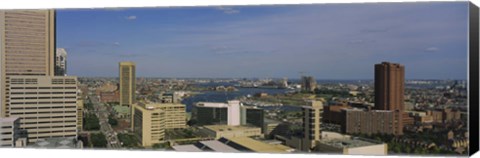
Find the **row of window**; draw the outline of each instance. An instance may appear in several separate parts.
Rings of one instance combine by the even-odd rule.
[[[74,101],[55,101],[53,102],[12,102],[11,105],[15,105],[30,104],[41,104],[45,105],[46,103],[46,105],[51,104],[75,104],[78,102]]]
[[[11,97],[11,99],[75,99],[78,97],[76,96],[61,96],[57,97]]]

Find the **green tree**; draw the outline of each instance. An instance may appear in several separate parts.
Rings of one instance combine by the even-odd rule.
[[[112,126],[117,126],[118,125],[118,121],[119,120],[115,119],[111,114],[108,119],[108,123]]]
[[[94,114],[90,114],[92,113],[88,114],[84,117],[84,129],[88,131],[95,130],[99,130],[100,128],[99,120],[97,116]]]
[[[400,149],[402,149],[400,145],[397,143],[393,142],[392,144],[391,142],[391,150],[395,153],[401,153],[402,150]]]
[[[92,146],[96,148],[103,148],[107,147],[107,142],[108,144],[106,137],[103,133],[92,133],[90,136],[90,141]]]
[[[137,138],[132,134],[127,134],[119,133],[117,136],[117,138],[124,144],[121,146],[129,148],[134,148],[139,147],[138,142],[139,142]]]
[[[404,149],[406,150],[403,152],[408,153],[412,153],[411,148],[410,146],[406,146]]]
[[[153,145],[152,148],[155,149],[165,149],[169,150],[173,147],[171,147],[169,142],[164,142],[166,143],[158,143]]]

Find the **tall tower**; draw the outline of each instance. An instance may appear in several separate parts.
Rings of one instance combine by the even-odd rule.
[[[55,12],[52,10],[15,10],[13,11],[0,11],[0,65],[0,83],[1,91],[0,98],[1,104],[0,113],[0,117],[5,117],[9,111],[6,105],[6,82],[9,76],[16,75],[41,76],[54,76],[55,30]]]
[[[55,69],[55,76],[65,76],[67,72],[66,73],[67,67],[67,53],[65,49],[63,48],[57,48],[56,51]]]
[[[378,110],[399,110],[404,111],[404,74],[405,70],[404,66],[399,64],[386,62],[384,62],[375,65],[375,108]]]
[[[316,80],[315,80],[313,76],[302,76],[301,82],[302,84],[302,90],[310,92],[313,92],[317,86]]]
[[[78,117],[76,109],[77,99],[77,77],[73,76],[54,76],[55,54],[55,12],[52,10],[14,10],[10,11],[0,11],[0,64],[1,104],[0,117],[16,117],[20,118],[20,129],[27,132],[28,142],[34,142],[40,139],[55,137],[67,137],[76,138],[77,134],[77,121]]]
[[[131,107],[131,106],[135,101],[136,80],[135,71],[135,67],[136,67],[134,62],[120,62],[119,65],[119,77],[120,97],[120,105],[125,106]]]
[[[320,101],[314,100],[312,100],[308,102],[307,106],[302,106],[303,118],[304,140],[303,147],[302,147],[304,151],[307,151],[315,146],[315,141],[317,141],[321,139],[321,131],[320,127],[322,118],[323,108],[323,103]]]
[[[396,63],[383,62],[375,65],[375,109],[380,110],[386,110],[394,112],[394,133],[398,135],[403,134],[403,127],[404,103],[404,78],[405,70],[404,66]]]

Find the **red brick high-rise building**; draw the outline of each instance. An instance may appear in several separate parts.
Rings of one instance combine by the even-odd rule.
[[[386,110],[394,112],[394,130],[396,135],[400,135],[403,134],[403,124],[405,115],[404,110],[404,98],[405,68],[404,66],[396,63],[383,62],[375,65],[375,109],[380,110]]]
[[[399,64],[386,62],[382,62],[381,64],[376,64],[375,67],[375,109],[380,110],[397,110],[404,111],[404,82],[405,84],[404,78],[405,70],[404,66]]]
[[[404,66],[399,64],[386,62],[383,62],[379,64],[375,64],[375,105],[374,109],[366,108],[368,109],[359,109],[351,108],[353,109],[341,108],[341,118],[340,123],[342,132],[350,134],[384,134],[403,135],[403,129],[404,125],[413,124],[414,120],[404,110],[404,76],[405,70]],[[326,108],[327,113],[331,113],[331,109]],[[327,119],[331,116],[327,115]]]

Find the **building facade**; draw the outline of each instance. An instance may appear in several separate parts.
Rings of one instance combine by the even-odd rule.
[[[303,150],[307,151],[314,147],[315,145],[315,141],[317,141],[321,139],[321,131],[320,127],[322,118],[323,108],[323,103],[320,101],[312,100],[307,102],[307,106],[303,106],[302,108],[303,116],[303,124],[302,124],[304,131],[304,146]]]
[[[238,126],[218,125],[209,125],[207,126],[202,126],[204,127],[200,129],[200,132],[204,134],[206,136],[211,138],[218,139],[222,137],[227,137],[231,138],[236,137],[247,137],[262,136],[261,129],[261,128],[253,126]]]
[[[15,147],[15,143],[17,139],[19,136],[19,128],[20,120],[19,118],[11,117],[9,118],[0,118],[0,147]]]
[[[4,92],[8,86],[7,80],[11,75],[48,76],[54,76],[55,44],[55,12],[52,10],[13,10],[11,11],[0,11],[0,41],[2,41],[0,44],[0,87],[2,92]],[[9,117],[9,108],[6,104],[5,93],[0,93],[0,117]]]
[[[192,110],[192,116],[193,120],[195,120],[197,125],[228,125],[232,126],[247,125],[251,125],[262,128],[264,120],[264,110],[259,108],[254,107],[244,106],[238,101],[234,100],[225,103],[204,102],[200,102],[195,105]]]
[[[82,93],[84,93],[80,90],[77,90],[78,94],[77,92],[77,132],[78,132],[82,131],[83,127],[83,117],[84,103],[84,99]]]
[[[35,142],[35,140],[56,137],[77,137],[77,78],[73,76],[9,76],[10,87],[7,90],[7,98],[9,101],[7,104],[9,108],[9,117],[20,117],[20,129],[28,131],[28,142]]]
[[[156,108],[165,112],[164,118],[165,122],[165,128],[168,129],[174,129],[185,128],[186,126],[186,108],[185,104],[164,103],[148,103],[144,105],[143,106]],[[138,104],[145,104],[143,103],[135,103]]]
[[[341,130],[343,133],[352,134],[393,134],[397,133],[396,128],[392,128],[395,126],[394,116],[396,112],[395,111],[381,110],[372,110],[370,111],[358,109],[342,109],[342,117],[343,119],[341,125]]]
[[[376,64],[375,67],[375,109],[380,110],[399,110],[404,111],[404,78],[405,70],[404,66],[399,64],[386,62],[382,62],[381,64]]]
[[[63,48],[58,48],[57,47],[55,57],[56,55],[55,62],[55,75],[58,76],[65,76],[67,73],[67,53],[65,49]]]
[[[202,106],[198,104],[193,107],[192,112],[192,119],[195,120],[196,124],[199,125],[208,125],[223,124],[227,124],[227,118],[228,116],[226,107],[218,107]]]
[[[140,142],[144,147],[150,147],[157,143],[161,143],[165,142],[166,112],[159,107],[155,105],[139,104],[133,104],[132,107],[131,125],[134,134]]]
[[[405,113],[404,110],[405,107],[404,102],[404,95],[405,73],[405,68],[402,64],[384,62],[375,65],[375,110],[385,110],[396,111],[394,114],[394,122],[395,122],[393,127],[396,135],[403,135],[403,122],[411,122],[411,120],[409,121],[404,120]]]
[[[317,85],[316,81],[313,76],[302,76],[301,84],[303,92],[304,91],[312,92],[316,89]]]
[[[245,106],[241,107],[241,124],[244,125],[250,125],[263,128],[265,120],[264,117],[265,113],[263,109],[255,107],[250,107]],[[262,132],[263,134],[263,130],[262,128]]]
[[[380,156],[388,155],[388,148],[386,143],[376,141],[362,138],[350,137],[343,138],[323,139],[318,141],[316,146],[314,150],[317,152],[328,153],[340,154],[349,155],[376,155]]]
[[[136,68],[135,63],[131,62],[120,62],[119,65],[119,81],[120,105],[125,106],[131,107],[131,106],[135,101],[136,81],[136,77],[135,70]]]

